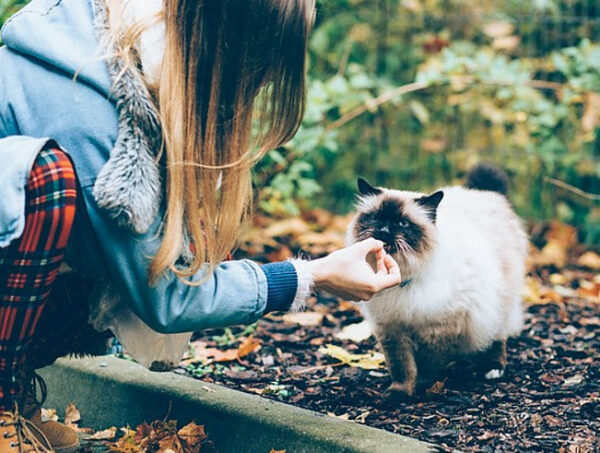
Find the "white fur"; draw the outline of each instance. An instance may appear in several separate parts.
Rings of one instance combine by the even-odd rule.
[[[123,18],[126,24],[130,26],[137,23],[152,23],[141,33],[137,47],[144,76],[149,86],[157,86],[160,76],[160,69],[166,45],[165,38],[166,33],[164,20],[158,20],[155,18],[160,16],[164,9],[163,0],[128,0],[124,10]]]
[[[294,265],[298,279],[298,284],[295,296],[289,311],[301,311],[305,309],[308,299],[312,293],[314,284],[314,279],[308,263],[309,261],[298,258],[289,260]]]
[[[500,369],[491,369],[484,375],[487,380],[495,380],[501,378],[504,374],[504,370]]]
[[[495,340],[502,340],[519,333],[522,329],[523,317],[520,297],[524,283],[527,238],[520,221],[513,212],[505,198],[499,194],[456,187],[444,188],[444,197],[438,208],[434,244],[428,257],[410,259],[403,278],[412,277],[412,282],[403,288],[397,287],[381,292],[370,301],[362,304],[365,315],[375,326],[387,325],[394,321],[416,327],[441,324],[461,318],[460,328],[464,336],[463,353],[486,348]],[[389,191],[407,195],[412,198],[413,193]],[[350,239],[355,221],[349,227]]]

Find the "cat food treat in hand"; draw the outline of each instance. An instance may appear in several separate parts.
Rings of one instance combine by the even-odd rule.
[[[362,179],[358,179],[359,199],[356,215],[348,227],[348,242],[354,242],[373,237],[384,242],[386,251],[397,261],[403,280],[400,285],[377,294],[370,301],[362,303],[364,314],[371,324],[385,355],[392,379],[387,395],[394,398],[414,395],[417,384],[428,385],[441,378],[451,362],[467,360],[475,364],[482,376],[488,379],[501,378],[506,364],[506,339],[520,333],[523,323],[523,312],[520,296],[524,285],[527,238],[521,222],[506,199],[507,177],[503,171],[490,165],[481,164],[471,170],[465,187],[448,187],[430,194],[373,187]]]

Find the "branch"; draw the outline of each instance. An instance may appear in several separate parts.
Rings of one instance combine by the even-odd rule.
[[[374,99],[369,100],[362,105],[343,115],[325,128],[324,133],[327,133],[344,125],[369,110],[372,110],[385,103],[399,96],[410,93],[420,91],[426,88],[445,85],[454,82],[469,84],[477,83],[482,85],[503,86],[512,86],[517,84],[512,82],[499,80],[497,81],[478,81],[472,76],[455,76],[437,83],[417,82],[409,83],[393,89],[381,95]],[[540,80],[530,80],[523,83],[523,85],[539,89],[547,89],[556,91],[560,91],[565,85],[559,83]]]
[[[600,202],[600,194],[594,194],[586,192],[576,187],[559,180],[545,176],[544,181],[549,183],[555,186],[575,194],[580,197],[590,201],[596,202]]]

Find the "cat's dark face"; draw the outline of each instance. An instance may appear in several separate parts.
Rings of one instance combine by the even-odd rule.
[[[358,213],[352,225],[354,240],[358,241],[372,237],[384,242],[386,251],[400,259],[415,258],[422,257],[431,247],[435,230],[435,224],[438,206],[443,197],[443,192],[439,191],[425,196],[415,193],[375,188],[359,177],[358,184],[360,199],[358,206]]]

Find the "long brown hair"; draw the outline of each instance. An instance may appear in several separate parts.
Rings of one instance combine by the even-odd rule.
[[[306,92],[306,54],[307,38],[312,20],[314,0],[164,0],[164,17],[166,28],[166,47],[161,69],[157,97],[164,142],[163,151],[166,157],[166,211],[163,225],[161,245],[149,267],[150,280],[153,281],[169,269],[181,277],[192,276],[207,262],[210,271],[223,260],[234,246],[242,225],[247,220],[252,200],[251,181],[251,167],[266,152],[287,142],[296,132],[304,115]],[[138,38],[143,27],[139,24],[118,34],[117,48],[128,54],[133,40]],[[177,263],[190,241],[192,254],[185,264]],[[107,0],[110,15],[111,4],[118,4],[121,0]]]

